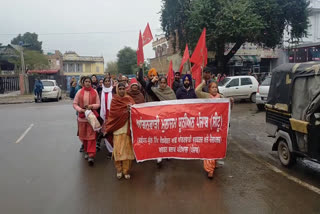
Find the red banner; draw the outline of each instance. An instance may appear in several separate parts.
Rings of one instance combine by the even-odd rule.
[[[229,99],[192,99],[188,100],[177,100],[156,102],[133,105],[131,109],[131,129],[133,143],[133,147],[137,162],[159,158],[194,159],[220,159],[225,157],[226,153],[228,129],[229,128],[230,106]]]

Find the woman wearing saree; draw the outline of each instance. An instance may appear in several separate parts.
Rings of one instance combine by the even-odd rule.
[[[134,156],[129,126],[129,106],[135,104],[134,100],[126,94],[125,84],[120,82],[117,86],[117,93],[113,97],[110,110],[109,116],[105,132],[109,134],[113,132],[113,157],[117,173],[116,176],[120,180],[124,175],[125,179],[130,179],[129,171],[131,167],[131,163],[134,158]]]

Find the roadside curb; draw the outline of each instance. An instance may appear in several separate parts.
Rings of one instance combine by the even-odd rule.
[[[26,101],[11,101],[13,102],[7,101],[3,101],[5,102],[0,101],[0,105],[13,104],[19,104],[30,103],[34,103],[34,101],[32,100],[26,100],[28,101],[24,100]]]

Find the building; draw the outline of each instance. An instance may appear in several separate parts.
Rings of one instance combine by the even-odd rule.
[[[310,25],[308,29],[308,33],[307,37],[301,39],[298,45],[292,45],[288,42],[290,35],[285,31],[284,38],[284,45],[288,52],[289,62],[295,63],[300,62],[316,61],[320,61],[320,0],[310,0],[310,6],[311,12],[309,18]]]
[[[227,73],[231,75],[244,75],[249,73],[247,72],[260,73],[269,73],[275,67],[279,64],[279,59],[282,55],[281,50],[277,49],[269,49],[258,46],[254,44],[248,43],[244,43],[236,53],[234,57],[229,61],[227,68],[228,69]],[[177,47],[173,48],[171,39],[168,41],[163,34],[161,35],[156,35],[156,39],[152,44],[153,49],[155,52],[155,58],[149,60],[152,67],[156,68],[159,74],[166,74],[168,70],[170,60],[174,61],[173,62],[173,70],[178,71],[182,58]],[[215,52],[208,51],[208,66],[215,64]],[[232,49],[233,44],[228,44],[225,48],[225,55]],[[189,65],[184,67],[184,72],[189,69]]]
[[[173,65],[173,69],[174,71],[178,71],[182,58],[182,56],[180,56],[178,46],[174,48],[172,44],[172,40],[174,39],[167,40],[164,34],[159,34],[161,35],[155,35],[155,41],[152,42],[152,46],[154,51],[155,51],[155,58],[150,59],[150,64],[152,68],[155,68],[160,75],[164,75],[167,74],[170,62],[172,59]]]
[[[55,50],[55,53],[49,53],[47,54],[49,63],[49,70],[58,70],[60,75],[62,75],[64,74],[63,69],[63,56],[61,52],[57,50]]]
[[[250,43],[244,43],[240,48],[235,54],[229,62],[227,67],[230,75],[246,75],[250,72],[255,73],[268,73],[279,64],[278,58],[279,59],[282,51],[279,49],[274,49],[266,48]],[[225,46],[225,55],[229,52],[233,46],[233,43]]]
[[[68,51],[70,52],[66,52],[63,56],[63,69],[64,75],[69,76],[76,76],[91,75],[95,74],[96,75],[104,75],[104,59],[101,55],[101,57],[86,56],[80,56],[76,53],[72,51]]]

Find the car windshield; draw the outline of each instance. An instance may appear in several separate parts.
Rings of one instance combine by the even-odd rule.
[[[42,81],[44,87],[45,86],[54,86],[54,82],[50,81]]]
[[[224,86],[228,81],[229,83],[230,78],[225,78],[217,84],[219,85],[217,86]]]
[[[270,86],[271,81],[271,77],[267,77],[261,84],[261,86]]]

